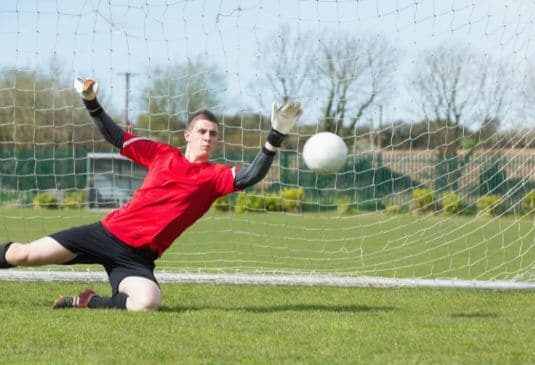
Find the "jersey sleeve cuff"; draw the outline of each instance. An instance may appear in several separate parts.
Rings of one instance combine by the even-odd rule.
[[[267,147],[262,147],[262,153],[266,154],[268,156],[274,156],[276,153],[276,151],[272,151],[266,148]]]

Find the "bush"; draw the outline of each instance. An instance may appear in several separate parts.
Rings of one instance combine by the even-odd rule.
[[[501,212],[501,195],[492,194],[490,195],[486,195],[478,198],[476,204],[478,210],[481,215],[488,216],[498,216]]]
[[[345,197],[337,199],[337,211],[338,215],[348,215],[353,213],[353,209],[351,205],[351,203],[349,199]]]
[[[236,199],[235,210],[236,213],[241,213],[253,211],[264,211],[265,207],[265,201],[263,197],[259,195],[249,194],[243,192],[239,193]]]
[[[263,195],[259,195],[249,194],[242,192],[237,195],[236,201],[234,209],[235,213],[254,212],[277,211],[282,211],[282,206],[281,197],[277,194]]]
[[[58,206],[58,202],[55,196],[51,194],[47,193],[38,193],[34,196],[33,201],[33,206],[36,207],[51,209],[56,209],[60,206]]]
[[[237,213],[252,212],[281,211],[295,212],[299,211],[304,194],[304,190],[301,188],[288,188],[282,190],[279,194],[257,195],[250,193],[249,194],[242,192],[237,195],[234,210]],[[221,205],[225,203],[220,203]]]
[[[390,204],[392,205],[388,205],[385,210],[387,214],[389,214],[393,215],[402,213],[402,210],[400,206],[395,204]]]
[[[86,200],[86,196],[85,192],[81,191],[77,191],[79,192],[73,192],[66,195],[63,199],[62,203],[62,207],[73,209],[79,209],[85,206]]]
[[[532,190],[523,198],[522,202],[523,208],[529,213],[535,213],[535,190]]]
[[[265,209],[268,211],[282,211],[282,199],[280,195],[278,194],[272,194],[265,196]]]
[[[247,212],[247,196],[245,192],[240,192],[242,193],[237,194],[234,210],[237,213],[243,213]]]
[[[247,197],[247,206],[248,210],[253,211],[259,211],[264,212],[265,210],[265,200],[264,196],[260,195],[249,194]]]
[[[230,197],[229,195],[225,195],[225,196],[218,198],[215,202],[213,206],[215,211],[225,212],[229,212],[231,210],[230,201]]]
[[[434,197],[432,192],[428,189],[424,188],[418,188],[413,190],[412,195],[415,206],[417,210],[427,211],[432,210],[433,206]]]
[[[454,193],[450,191],[451,192],[446,192],[443,194],[441,202],[442,204],[443,211],[450,214],[459,214],[463,208],[464,206],[462,199],[459,194]]]
[[[303,197],[304,197],[304,188],[286,188],[281,190],[280,194],[282,201],[282,207],[284,211],[291,212],[298,212],[300,209]]]

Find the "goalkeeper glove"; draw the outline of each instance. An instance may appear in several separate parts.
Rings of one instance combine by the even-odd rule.
[[[88,101],[96,99],[98,91],[98,84],[94,80],[87,78],[76,78],[74,81],[74,88],[80,95],[83,99]]]
[[[302,114],[302,111],[300,102],[287,102],[279,108],[276,103],[273,103],[272,108],[271,122],[272,128],[268,136],[268,142],[275,147],[280,147],[283,140],[293,127]]]
[[[92,116],[98,115],[102,110],[102,109],[97,99],[98,88],[98,84],[94,80],[86,78],[76,78],[74,81],[74,86],[75,90],[79,93],[86,107]]]

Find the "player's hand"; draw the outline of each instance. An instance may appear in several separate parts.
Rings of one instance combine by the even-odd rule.
[[[287,135],[297,122],[303,111],[302,111],[300,102],[288,102],[279,107],[278,107],[276,103],[273,103],[272,108],[271,122],[272,128],[281,134]]]
[[[93,100],[96,98],[98,91],[98,84],[94,80],[87,78],[76,78],[74,81],[74,86],[75,90],[79,93],[82,98],[86,100]]]

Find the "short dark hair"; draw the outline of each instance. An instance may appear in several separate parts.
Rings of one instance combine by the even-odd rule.
[[[202,120],[207,120],[216,124],[219,125],[219,121],[215,115],[210,111],[206,109],[202,109],[197,111],[190,115],[187,124],[188,129],[190,126],[194,121],[204,119]]]

